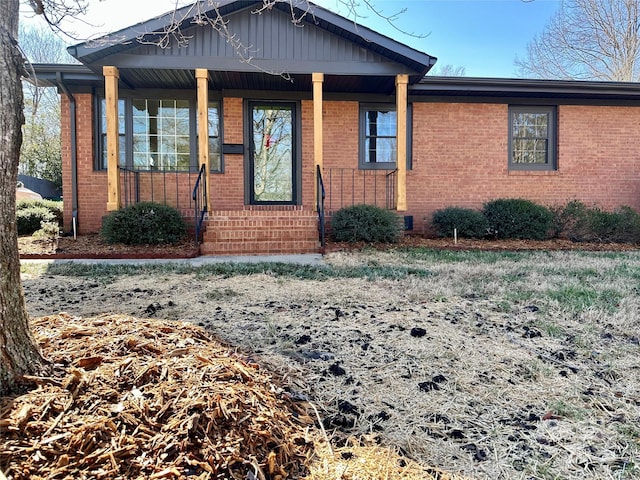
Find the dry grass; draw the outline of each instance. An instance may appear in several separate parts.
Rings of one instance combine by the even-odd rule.
[[[315,400],[330,438],[340,448],[352,436],[372,435],[380,445],[396,448],[421,463],[477,479],[578,479],[635,478],[639,475],[640,437],[640,255],[636,253],[533,252],[516,254],[489,252],[432,252],[417,249],[404,251],[333,253],[326,258],[332,268],[382,272],[395,268],[431,274],[343,277],[326,274],[326,280],[302,280],[291,275],[270,273],[212,274],[205,269],[190,273],[159,272],[141,275],[119,274],[86,278],[36,274],[24,280],[29,308],[35,316],[58,308],[83,316],[109,311],[192,321],[243,349],[280,373],[288,389]]]

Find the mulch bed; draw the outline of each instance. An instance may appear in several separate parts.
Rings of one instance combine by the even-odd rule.
[[[26,377],[33,389],[24,394],[0,398],[0,479],[21,480],[45,478],[128,479],[197,479],[277,480],[292,479],[325,480],[378,480],[382,478],[416,480],[465,480],[460,476],[422,465],[402,457],[393,449],[355,439],[335,451],[316,427],[317,409],[288,391],[278,379],[249,358],[208,336],[203,329],[188,323],[135,318],[127,315],[105,315],[88,319],[60,314],[33,319],[32,328],[53,371],[46,377]]]
[[[24,396],[0,398],[0,467],[9,479],[50,478],[192,478],[277,479],[302,477],[314,449],[313,420],[301,405],[293,401],[271,376],[257,365],[207,337],[203,330],[188,323],[168,322],[115,315],[85,319],[63,314],[35,319],[32,327],[55,371],[50,377],[28,377],[38,387]]]
[[[19,237],[20,259],[124,259],[193,258],[199,256],[199,245],[191,238],[186,238],[176,245],[136,245],[108,244],[102,241],[98,234],[87,234],[76,238],[64,236],[54,240],[37,239],[29,236]],[[407,235],[399,243],[389,244],[369,244],[362,242],[350,243],[328,242],[323,253],[359,250],[370,248],[382,250],[398,248],[420,247],[434,249],[460,251],[469,250],[502,251],[578,250],[587,251],[631,251],[640,249],[640,245],[607,243],[583,243],[562,239],[555,239],[542,241],[524,240],[486,240],[460,239],[456,242],[450,238],[439,239],[427,238],[416,235]]]
[[[75,238],[68,236],[60,237],[54,240],[40,239],[29,236],[23,236],[18,238],[20,258],[25,259],[121,259],[191,258],[199,256],[199,245],[191,238],[186,238],[174,245],[136,245],[110,244],[103,242],[98,234],[87,234]]]
[[[572,250],[591,251],[632,251],[640,249],[640,245],[634,244],[604,243],[587,243],[575,242],[565,239],[555,239],[540,241],[511,239],[513,240],[492,240],[460,239],[456,242],[451,238],[427,238],[416,235],[406,235],[400,242],[391,244],[375,244],[374,248],[383,250],[390,249],[418,247],[430,249],[459,251],[472,250],[495,251],[541,251],[545,250],[554,251]],[[341,242],[328,242],[325,251],[327,253],[338,251],[350,251],[371,248],[371,245],[364,242],[349,243]]]

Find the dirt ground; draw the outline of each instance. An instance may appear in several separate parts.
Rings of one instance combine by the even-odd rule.
[[[543,308],[535,303],[504,305],[502,287],[487,295],[494,265],[433,264],[434,276],[395,279],[337,278],[321,281],[278,277],[268,272],[245,276],[161,273],[150,275],[86,278],[23,274],[24,289],[30,315],[40,316],[62,311],[78,317],[114,313],[144,318],[173,319],[192,322],[282,375],[290,391],[317,404],[329,435],[338,446],[350,435],[372,435],[384,444],[398,446],[411,458],[477,479],[574,479],[639,478],[638,459],[640,452],[640,341],[638,337],[640,310],[635,299],[613,317],[598,311],[570,314],[560,308]],[[330,265],[382,265],[408,261],[390,252],[332,252],[325,257]],[[519,262],[504,275],[519,276],[551,260],[545,256],[530,258],[530,265]],[[560,252],[554,262],[566,261],[579,270],[602,268],[580,265],[582,256],[563,257]]]

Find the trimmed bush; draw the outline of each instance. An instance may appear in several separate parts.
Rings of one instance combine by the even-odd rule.
[[[488,222],[490,231],[496,238],[507,239],[523,239],[542,240],[548,238],[553,225],[553,213],[545,207],[525,199],[499,199],[484,204],[483,213]]]
[[[152,202],[141,202],[113,212],[104,218],[101,233],[102,238],[109,243],[140,244],[170,244],[175,243],[182,239],[186,231],[186,224],[179,211],[172,207]]]
[[[40,206],[30,206],[27,208],[23,208],[16,211],[16,219],[18,235],[30,235],[39,230],[40,230],[43,223],[56,222],[56,219],[53,213],[47,208]]]
[[[466,208],[454,207],[450,207],[434,212],[432,222],[439,237],[452,237],[455,228],[459,237],[468,238],[482,238],[487,234],[488,226],[488,222],[482,213],[476,210]]]
[[[19,200],[16,204],[16,212],[36,207],[39,208],[44,208],[50,211],[54,217],[54,221],[61,227],[63,226],[63,201],[47,200],[42,200],[38,199],[36,200]]]
[[[380,242],[391,243],[396,242],[400,239],[403,230],[402,219],[392,211],[371,205],[356,205],[339,209],[331,218],[331,233],[333,241],[356,242],[360,241],[367,242]]]
[[[598,207],[589,207],[578,201],[570,201],[566,206],[556,209],[555,220],[559,236],[578,242],[603,242],[626,243],[640,243],[640,214],[628,206],[622,206],[612,212],[606,211]]]

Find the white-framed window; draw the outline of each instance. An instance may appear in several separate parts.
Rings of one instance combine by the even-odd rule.
[[[140,96],[136,95],[118,99],[119,149],[120,165],[139,170],[182,171],[189,171],[197,168],[197,138],[195,100],[188,98],[164,98]],[[210,101],[208,111],[208,139],[211,170],[215,172],[222,172],[221,124],[220,101]],[[96,165],[96,170],[105,170],[107,165],[106,118],[106,103],[104,98],[100,98],[98,105],[100,122],[99,126]]]

